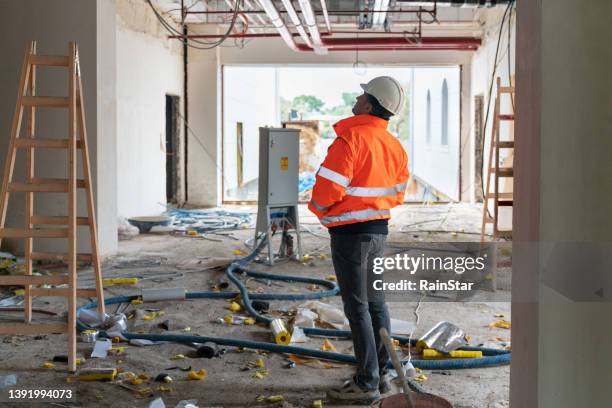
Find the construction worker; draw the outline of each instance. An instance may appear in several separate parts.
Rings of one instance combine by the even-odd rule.
[[[390,318],[382,293],[376,294],[370,293],[373,259],[383,255],[391,208],[403,203],[406,186],[409,176],[407,155],[399,140],[387,131],[389,119],[400,112],[404,103],[404,92],[398,81],[388,76],[380,76],[361,86],[365,92],[357,98],[352,111],[355,116],[340,121],[333,126],[337,137],[329,148],[325,159],[317,172],[311,200],[308,207],[330,231],[332,259],[344,307],[344,312],[350,324],[355,355],[358,365],[356,375],[341,387],[327,392],[330,398],[341,400],[375,400],[390,388],[385,373],[389,357],[379,335],[380,328],[384,327],[390,332]]]

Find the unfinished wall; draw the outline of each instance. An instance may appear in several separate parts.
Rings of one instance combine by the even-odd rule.
[[[220,106],[220,67],[224,64],[248,65],[285,64],[303,65],[314,64],[339,64],[352,66],[355,56],[354,52],[333,52],[323,56],[312,53],[296,53],[290,50],[281,39],[257,39],[248,43],[242,48],[233,47],[230,41],[227,46],[209,51],[189,50],[189,119],[195,135],[189,135],[188,166],[189,203],[196,205],[216,205],[221,202],[220,185],[221,175],[220,138],[220,110],[216,110],[215,106]],[[472,52],[420,52],[360,52],[360,59],[371,65],[445,65],[452,64],[469,66]],[[203,27],[192,27],[192,33],[205,33]],[[468,103],[467,95],[462,103]],[[197,136],[197,141],[192,142]]]
[[[110,13],[114,14],[114,3],[100,0],[79,1],[61,0],[50,2],[43,0],[25,0],[17,2],[3,2],[0,17],[0,52],[3,56],[0,65],[0,150],[0,160],[4,163],[11,123],[15,107],[20,70],[26,45],[31,40],[38,40],[38,53],[64,55],[68,54],[68,41],[76,41],[79,47],[95,198],[99,230],[99,243],[102,254],[113,252],[117,246],[114,194],[116,180],[114,162],[115,141],[114,92],[114,72],[108,72],[108,64],[114,65],[114,21],[107,18]],[[59,110],[39,109],[36,137],[48,137],[65,138],[67,133],[67,115]],[[67,176],[66,152],[46,150],[36,154],[36,165],[35,174],[39,177],[52,177],[63,178]],[[40,68],[38,95],[67,95],[67,71],[50,68]],[[67,213],[66,194],[35,194],[35,213],[41,215],[61,215]],[[23,194],[15,193],[10,202],[6,226],[23,226],[24,212]],[[64,242],[39,239],[34,242],[36,250],[64,251],[66,247]],[[89,238],[84,227],[79,227],[79,250],[85,252],[89,250]],[[15,174],[19,180],[25,175],[24,152],[17,159]],[[23,246],[23,240],[6,240],[7,248],[19,251]],[[79,215],[85,215],[84,195],[80,193]]]
[[[116,23],[117,29],[117,107],[118,147],[117,151],[118,183],[117,195],[119,216],[155,215],[165,211],[166,197],[166,94],[179,96],[182,116],[183,96],[183,66],[182,47],[179,42],[166,40],[167,33],[159,23],[145,2],[136,0],[122,0],[117,3]],[[184,164],[182,127],[183,121],[179,118],[181,133],[179,137],[178,191],[179,203],[184,202]]]
[[[612,309],[609,265],[612,191],[612,164],[610,160],[612,123],[610,117],[612,80],[609,74],[612,56],[608,21],[612,6],[608,1],[594,1],[587,5],[569,0],[544,0],[519,4],[517,76],[517,149],[515,238],[514,246],[522,249],[513,253],[514,272],[513,276],[511,398],[511,407],[609,407],[612,394],[609,384],[612,379],[612,351],[609,346],[612,333],[608,324]],[[569,267],[563,264],[551,270],[549,261],[556,259],[576,261],[573,251],[581,244],[602,245],[603,251],[594,266],[590,261]],[[538,240],[541,247],[533,247]]]
[[[512,15],[510,38],[508,42],[508,16],[500,39],[499,30],[505,8],[500,7],[490,10],[483,10],[481,19],[485,25],[485,33],[482,46],[473,56],[470,75],[471,75],[470,96],[468,103],[469,110],[464,120],[469,123],[469,130],[470,134],[469,141],[464,150],[470,152],[470,161],[463,166],[464,177],[474,181],[477,173],[475,158],[477,147],[474,143],[475,109],[475,96],[484,96],[484,106],[483,121],[486,120],[487,103],[489,106],[489,113],[484,136],[486,142],[483,148],[483,168],[487,169],[494,109],[496,93],[496,78],[500,77],[502,86],[508,86],[511,77],[515,72],[516,38],[516,20],[514,11]],[[475,202],[476,197],[481,197],[482,193],[475,191],[481,188],[472,182],[463,186],[465,198]],[[512,105],[509,98],[503,98],[502,103],[502,113],[512,113]],[[490,100],[489,95],[493,70],[496,64],[495,62],[498,39],[500,40],[499,52],[497,56],[497,64]],[[486,183],[486,171],[482,171],[482,178],[483,187]],[[503,150],[500,154],[504,155],[509,152]],[[508,128],[503,128],[502,132],[507,132]],[[510,67],[507,61],[510,56]],[[505,122],[502,126],[508,126]],[[512,14],[509,10],[508,15]]]

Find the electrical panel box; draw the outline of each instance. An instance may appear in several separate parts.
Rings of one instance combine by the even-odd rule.
[[[260,128],[259,161],[258,197],[259,205],[277,206],[290,205],[297,205],[298,201],[299,169],[299,129],[273,128]]]
[[[275,128],[260,128],[258,196],[258,210],[255,234],[255,246],[260,239],[265,239],[268,250],[268,263],[273,266],[276,259],[291,257],[300,260],[301,248],[301,241],[299,225],[298,208],[299,162],[299,129]],[[278,255],[273,250],[273,237],[278,230],[281,240],[281,244]],[[293,247],[292,233],[297,237],[297,248]]]

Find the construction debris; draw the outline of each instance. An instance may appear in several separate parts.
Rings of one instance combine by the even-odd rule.
[[[202,368],[198,371],[197,372],[193,370],[189,372],[187,377],[189,381],[190,380],[203,380],[206,376],[206,370]]]

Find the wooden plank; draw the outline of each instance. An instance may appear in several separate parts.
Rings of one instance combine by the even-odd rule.
[[[513,87],[499,87],[498,89],[499,93],[515,93],[515,88]]]
[[[30,64],[35,65],[53,66],[64,67],[68,67],[69,60],[67,56],[42,55],[34,55],[36,54],[30,56],[29,60]]]
[[[56,178],[34,178],[33,177],[32,182],[36,184],[53,183],[64,183],[69,184],[69,180],[68,179]],[[79,188],[86,188],[87,184],[84,179],[77,179],[76,182],[76,186]]]
[[[506,238],[512,238],[512,231],[510,230],[497,230],[495,233],[496,238],[497,237]]]
[[[68,298],[68,327],[67,331],[68,335],[68,369],[71,371],[76,371],[76,354],[77,342],[76,338],[77,270],[77,165],[76,151],[77,131],[77,100],[76,93],[78,69],[78,57],[76,44],[70,41],[69,48],[69,90],[68,94],[69,102],[69,111],[68,138],[69,142],[68,157],[68,216],[69,220],[67,228],[68,236],[68,275],[69,279],[68,288],[70,292]]]
[[[48,178],[32,178],[30,182],[13,182],[9,184],[9,192],[55,192],[64,193],[68,192],[69,182],[67,179]],[[85,180],[79,179],[77,182],[77,188],[85,188],[86,186]]]
[[[20,134],[22,118],[24,109],[23,110],[22,100],[26,91],[26,86],[28,82],[30,73],[31,67],[28,63],[28,59],[33,50],[34,42],[31,42],[26,49],[22,65],[20,80],[18,88],[17,100],[10,133],[10,138],[7,149],[7,155],[4,164],[4,169],[2,185],[0,192],[0,228],[4,227],[5,224],[9,197],[8,186],[12,179],[16,154],[15,142]]]
[[[68,275],[59,275],[39,276],[35,275],[31,276],[25,275],[0,275],[0,286],[12,286],[37,285],[50,284],[55,285],[64,284],[68,283]]]
[[[68,191],[68,187],[66,182],[50,182],[46,181],[42,182],[33,182],[13,182],[9,184],[9,192],[53,192],[64,193]]]
[[[33,215],[32,218],[32,224],[39,225],[68,225],[68,216],[45,216]],[[77,225],[89,225],[89,219],[86,217],[77,217]]]
[[[101,315],[105,315],[105,306],[103,289],[101,265],[97,235],[97,227],[93,193],[91,186],[91,169],[89,155],[86,123],[82,81],[79,75],[77,84],[78,86],[77,96],[78,104],[78,123],[80,131],[80,139],[82,146],[81,152],[84,178],[87,182],[86,195],[88,215],[90,219],[90,238],[91,254],[94,271],[95,284],[97,292],[97,300],[98,310]]]
[[[20,138],[16,139],[16,147],[21,148],[38,148],[61,149],[68,149],[68,139],[52,139],[38,138],[34,139]],[[78,142],[76,147],[80,148],[80,143]]]
[[[514,148],[514,141],[500,141],[496,143],[496,146],[500,148]]]
[[[499,120],[508,121],[513,121],[514,119],[514,114],[501,114],[497,117],[499,117]]]
[[[25,227],[29,229],[33,228],[31,221],[34,205],[34,196],[32,192],[27,192],[25,196]],[[33,105],[27,108],[28,115],[26,140],[33,140],[35,135],[36,119],[36,109]],[[31,254],[33,247],[33,238],[30,237],[25,239],[25,247],[24,251],[25,257],[25,275],[32,275],[33,270],[32,265]],[[25,285],[24,308],[25,322],[30,323],[32,318],[32,304],[31,285]],[[26,151],[26,182],[30,183],[34,176],[34,149],[30,147]],[[28,83],[29,93],[32,97],[36,95],[36,66],[31,66],[31,73]],[[30,56],[30,62],[32,57],[36,52],[36,43],[34,43],[32,52],[35,53]]]
[[[497,169],[497,176],[500,177],[513,177],[513,168],[503,168],[501,167]]]
[[[37,238],[64,238],[68,237],[68,233],[67,229],[38,229],[6,228],[2,228],[0,231],[0,238],[30,238],[28,237]]]
[[[501,199],[512,199],[513,197],[513,193],[511,192],[502,192],[498,193],[498,198]],[[491,193],[490,193],[486,195],[487,199],[493,199],[495,198],[495,194]]]
[[[66,262],[68,260],[68,256],[62,253],[40,252],[32,252],[32,260],[38,260],[36,261],[45,260],[49,260],[62,261]],[[92,262],[92,258],[91,254],[80,253],[82,254],[77,254],[77,260],[81,262]]]
[[[57,323],[53,324],[49,323],[45,324],[13,323],[3,323],[0,327],[0,334],[20,334],[24,335],[37,334],[64,333],[66,333],[67,329],[67,325],[64,323]]]
[[[69,104],[69,98],[63,97],[37,96],[24,96],[22,102],[24,106],[49,107],[66,108]]]
[[[47,297],[66,297],[70,296],[71,291],[66,288],[32,288],[31,291],[32,296]],[[96,289],[77,289],[77,297],[96,297]]]

